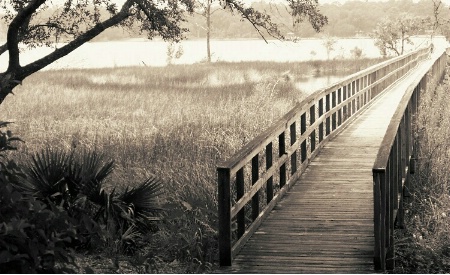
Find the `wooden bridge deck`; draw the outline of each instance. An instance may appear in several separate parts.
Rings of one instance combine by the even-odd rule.
[[[325,146],[301,176],[297,182],[277,205],[235,258],[231,267],[222,268],[219,272],[256,273],[374,273],[374,224],[372,167],[391,118],[402,97],[403,93],[416,75],[420,66],[428,66],[425,61],[412,72],[399,81],[378,99],[353,122]]]

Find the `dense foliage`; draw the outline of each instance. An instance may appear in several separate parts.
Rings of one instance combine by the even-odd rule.
[[[377,26],[371,35],[375,40],[375,44],[380,50],[383,56],[386,56],[392,53],[399,56],[405,53],[405,48],[406,44],[412,44],[411,37],[423,30],[427,25],[430,26],[428,20],[421,18],[415,18],[403,13],[396,17],[391,19],[386,19],[377,24]]]
[[[396,266],[395,273],[450,273],[450,187],[449,182],[450,172],[449,153],[450,143],[448,137],[450,130],[450,115],[447,105],[450,99],[450,80],[448,74],[443,84],[439,86],[429,85],[427,91],[422,93],[421,104],[417,118],[416,137],[418,142],[416,171],[413,178],[411,196],[406,200],[405,209],[406,207],[405,230],[396,230]]]
[[[103,156],[94,152],[69,153],[59,150],[47,148],[31,157],[28,163],[17,164],[3,155],[0,164],[0,245],[0,272],[5,273],[30,273],[41,272],[45,273],[66,272],[74,273],[75,262],[73,257],[74,249],[84,249],[94,246],[110,247],[112,253],[135,253],[139,246],[139,241],[156,229],[154,222],[160,219],[157,199],[161,192],[161,183],[156,177],[150,177],[142,183],[118,192],[105,190],[101,185],[113,170],[113,161],[105,161]],[[14,150],[13,141],[21,141],[8,131],[0,131],[0,151]],[[9,123],[1,122],[0,126],[5,127]]]

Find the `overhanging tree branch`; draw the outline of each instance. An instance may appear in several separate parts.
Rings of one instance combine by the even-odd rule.
[[[34,0],[29,3],[25,8],[18,12],[18,13],[15,17],[11,22],[8,29],[7,36],[7,48],[9,52],[9,62],[7,71],[13,71],[20,67],[19,46],[18,48],[19,40],[19,35],[20,29],[24,24],[28,24],[29,20],[31,16],[41,5],[45,3],[45,0]]]
[[[69,43],[62,47],[57,49],[53,52],[44,57],[33,62],[23,67],[22,68],[17,75],[16,79],[21,80],[38,71],[52,63],[57,60],[65,56],[73,51],[85,43],[89,41],[108,28],[116,25],[124,20],[131,15],[129,12],[130,7],[133,5],[134,1],[128,0],[124,5],[119,13],[108,19],[96,25],[92,28]]]
[[[116,8],[115,0],[83,0],[79,1],[65,0],[63,9],[50,10],[54,15],[49,15],[48,11],[51,7],[46,0],[3,0],[5,5],[0,7],[6,10],[3,19],[8,23],[7,40],[6,44],[0,46],[0,55],[9,52],[9,62],[6,71],[0,74],[0,105],[8,94],[27,77],[65,56],[92,39],[110,27],[118,25],[124,27],[136,28],[135,23],[140,23],[138,31],[147,33],[149,40],[158,34],[165,40],[180,41],[183,37],[183,33],[188,29],[182,28],[182,24],[185,20],[184,13],[194,13],[195,5],[195,0],[126,0],[119,12]],[[277,24],[272,21],[271,17],[267,14],[245,6],[240,0],[220,0],[222,8],[229,7],[231,11],[235,10],[241,15],[243,20],[250,22],[259,35],[267,42],[264,31],[269,35],[280,40],[285,39]],[[19,42],[32,47],[42,45],[52,45],[54,37],[58,38],[62,34],[68,34],[72,40],[49,54],[25,66],[20,65]],[[326,17],[318,15],[317,0],[287,0],[291,9],[298,15],[309,17],[311,23],[316,30],[326,23]],[[109,19],[101,18],[103,6],[111,17]],[[207,12],[209,16],[218,10],[211,11],[211,0],[208,0]],[[208,33],[210,29],[210,20],[208,19]],[[47,21],[42,21],[42,17],[48,17]]]
[[[4,44],[0,46],[0,55],[1,55],[7,51],[8,49],[7,43],[4,43]]]

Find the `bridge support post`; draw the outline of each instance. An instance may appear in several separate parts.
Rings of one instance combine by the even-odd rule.
[[[392,246],[388,248],[386,258],[386,270],[393,270],[395,267],[395,248],[393,243]]]

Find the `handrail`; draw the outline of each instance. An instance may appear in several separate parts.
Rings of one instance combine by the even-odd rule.
[[[410,184],[410,175],[414,170],[414,160],[415,150],[413,130],[415,122],[414,117],[417,111],[420,94],[425,89],[430,77],[437,81],[442,80],[444,74],[447,56],[445,52],[433,59],[431,67],[426,67],[420,72],[420,76],[408,87],[398,106],[394,115],[391,120],[379,150],[373,169],[374,193],[374,230],[375,238],[374,261],[376,270],[380,270],[393,269],[395,264],[394,259],[394,225],[396,218],[400,227],[403,227],[404,218],[403,199],[409,192]]]
[[[303,100],[285,115],[227,160],[218,163],[219,245],[220,266],[230,266],[232,260],[242,247],[281,198],[294,183],[299,176],[328,140],[336,135],[389,86],[394,83],[414,67],[421,60],[428,56],[429,48],[425,48],[388,60],[352,75],[339,82],[312,94]],[[246,210],[251,207],[251,217],[247,217]],[[251,171],[247,177],[245,174],[246,166]],[[265,202],[260,201],[260,197],[266,197]],[[253,222],[246,225],[248,218]],[[259,166],[265,162],[265,168]],[[278,148],[278,154],[273,153]],[[264,185],[266,190],[262,193]]]

